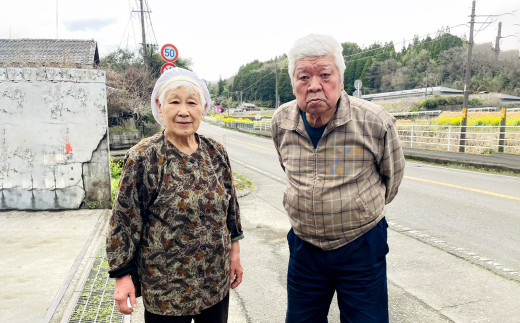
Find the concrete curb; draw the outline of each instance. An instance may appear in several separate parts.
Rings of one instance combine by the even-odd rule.
[[[87,277],[92,267],[92,264],[105,237],[104,233],[108,225],[108,218],[109,210],[105,209],[100,215],[96,224],[84,246],[77,258],[61,288],[48,310],[43,322],[68,322],[78,299],[81,293]]]

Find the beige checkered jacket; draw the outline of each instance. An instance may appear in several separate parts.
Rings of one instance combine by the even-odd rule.
[[[361,99],[350,97],[343,91],[335,115],[325,128],[323,135],[315,149],[306,130],[296,101],[289,102],[279,107],[273,116],[271,128],[273,140],[279,156],[280,163],[286,174],[287,185],[283,199],[284,207],[288,213],[293,230],[299,237],[315,246],[327,250],[339,248],[359,237],[372,228],[385,216],[384,208],[396,195],[404,173],[405,162],[395,125],[395,119],[380,106]]]

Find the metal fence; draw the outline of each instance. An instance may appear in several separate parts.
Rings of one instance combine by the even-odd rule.
[[[225,127],[237,129],[248,130],[252,130],[269,132],[270,130],[271,120],[262,120],[260,121],[255,121],[243,123],[241,122],[227,122],[223,123]]]
[[[461,130],[461,126],[423,125],[396,125],[403,147],[457,152],[461,146],[460,136]],[[505,126],[502,133],[499,126],[466,126],[466,138],[463,142],[466,152],[478,154],[489,153],[501,151],[505,153],[520,154],[520,126]]]
[[[396,125],[403,147],[411,148],[458,152],[461,145],[460,138],[461,130],[461,126],[425,125]],[[482,154],[497,152],[501,152],[513,154],[520,154],[520,126],[504,126],[502,133],[499,126],[466,126],[466,138],[463,144],[467,153]],[[244,123],[238,122],[228,122],[224,123],[225,127],[250,131],[270,132],[270,128],[271,120],[262,120]]]

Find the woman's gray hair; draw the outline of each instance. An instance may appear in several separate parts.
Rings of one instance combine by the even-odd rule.
[[[175,89],[180,87],[184,87],[186,88],[195,90],[199,96],[201,105],[204,108],[206,105],[206,100],[205,100],[203,92],[201,88],[192,82],[188,81],[189,80],[177,79],[179,80],[174,80],[166,85],[161,91],[158,98],[161,105],[164,105],[164,100],[166,95],[169,90]]]
[[[293,75],[294,77],[295,64],[297,61],[306,57],[317,57],[331,55],[334,57],[334,61],[341,77],[341,83],[344,79],[344,74],[346,66],[342,52],[342,45],[331,36],[324,34],[310,34],[297,40],[296,40],[288,55],[288,71],[291,81],[291,85],[294,85]]]
[[[201,98],[201,102],[205,115],[209,110],[212,103],[210,94],[205,81],[201,79],[193,72],[179,67],[166,70],[156,82],[151,97],[151,103],[152,113],[155,119],[161,126],[165,127],[165,123],[159,112],[156,100],[159,99],[160,103],[163,104],[165,96],[164,96],[168,90],[182,86],[195,89]]]

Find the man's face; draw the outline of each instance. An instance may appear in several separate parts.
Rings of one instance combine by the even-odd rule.
[[[337,67],[334,62],[334,58],[331,54],[330,56],[308,57],[298,60],[295,64],[293,92],[297,99],[298,107],[315,118],[321,115],[333,115],[335,111],[338,100],[344,87]]]

